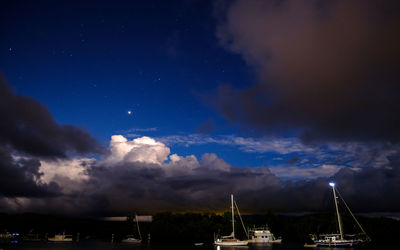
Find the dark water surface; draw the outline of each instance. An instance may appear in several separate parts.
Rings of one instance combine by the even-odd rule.
[[[188,245],[175,245],[171,244],[159,245],[150,245],[114,243],[109,243],[98,241],[92,241],[88,242],[59,243],[39,242],[25,243],[13,244],[1,247],[2,250],[11,249],[17,249],[34,250],[43,249],[66,250],[70,249],[77,250],[81,249],[84,250],[93,249],[106,250],[110,249],[125,250],[174,250],[174,249],[179,250],[287,250],[294,249],[292,250],[301,249],[344,249],[342,248],[305,248],[300,245],[291,244],[261,245],[253,245],[237,247],[219,247],[212,245],[206,245],[197,247]],[[358,248],[361,249],[383,249],[394,250],[398,247],[392,246],[381,246],[377,247],[369,246],[370,247]]]

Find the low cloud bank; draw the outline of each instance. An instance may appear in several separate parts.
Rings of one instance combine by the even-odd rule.
[[[368,167],[355,171],[345,167],[329,166],[320,167],[334,176],[330,177],[321,177],[310,180],[293,181],[279,179],[268,167],[240,168],[231,165],[212,153],[205,154],[198,160],[193,154],[185,157],[170,153],[170,149],[165,144],[148,137],[144,137],[128,140],[119,134],[111,138],[109,154],[102,161],[86,158],[60,161],[42,160],[38,165],[40,174],[37,180],[44,185],[53,185],[59,194],[53,197],[46,196],[21,199],[20,195],[8,196],[7,200],[2,200],[1,206],[16,211],[40,211],[82,215],[87,216],[112,216],[123,215],[132,211],[151,213],[162,211],[222,211],[228,208],[229,193],[236,194],[243,211],[262,213],[269,209],[285,212],[306,211],[323,211],[331,208],[332,204],[328,181],[336,180],[339,189],[351,207],[360,212],[379,211],[399,211],[400,202],[390,197],[397,197],[400,193],[400,179],[399,156],[392,156],[387,164],[378,168]]]

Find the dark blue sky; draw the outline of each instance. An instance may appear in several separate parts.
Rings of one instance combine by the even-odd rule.
[[[203,123],[213,121],[218,133],[225,134],[238,133],[236,129],[228,124],[207,105],[207,96],[216,90],[219,84],[231,83],[240,86],[249,82],[252,76],[241,57],[223,49],[219,44],[216,35],[216,19],[213,15],[213,4],[208,1],[185,1],[177,2],[155,1],[131,1],[65,2],[44,1],[40,3],[12,1],[3,5],[0,25],[2,34],[8,34],[1,39],[0,69],[17,93],[33,97],[46,105],[59,123],[84,126],[104,144],[108,144],[110,136],[134,128],[144,129],[153,127],[158,130],[145,134],[153,136],[196,133]],[[209,147],[193,150],[198,154],[210,151]],[[232,162],[244,165],[244,161],[237,160]],[[127,114],[128,109],[132,111],[132,115]],[[186,149],[177,149],[179,153]]]

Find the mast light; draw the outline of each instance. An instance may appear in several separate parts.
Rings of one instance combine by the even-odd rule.
[[[331,182],[330,181],[329,186],[334,187],[335,185],[335,183]]]

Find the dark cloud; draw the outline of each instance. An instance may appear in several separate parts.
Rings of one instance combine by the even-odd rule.
[[[230,193],[238,194],[244,191],[252,190],[257,191],[273,185],[279,185],[280,180],[265,168],[254,169],[248,168],[242,169],[231,166],[221,159],[217,158],[214,154],[205,154],[198,165],[188,162],[172,162],[162,166],[155,164],[133,162],[127,162],[114,165],[100,165],[91,168],[89,172],[91,180],[88,189],[95,191],[96,195],[101,194],[109,200],[109,213],[125,213],[133,208],[137,210],[154,212],[171,210],[178,211],[185,211],[192,210],[196,211],[217,210],[224,209],[227,205],[225,201]]]
[[[306,141],[331,140],[386,140],[398,142],[400,138],[400,115],[400,66],[398,62],[400,58],[400,34],[398,30],[400,23],[400,5],[398,1],[280,1],[255,1],[239,0],[232,3],[225,8],[223,13],[219,12],[221,21],[218,30],[218,36],[223,45],[230,50],[240,54],[258,73],[259,82],[254,86],[240,90],[225,86],[220,88],[217,103],[222,114],[230,120],[271,132],[290,129],[298,129]]]
[[[32,198],[35,202],[27,203],[22,211],[34,211],[51,212],[89,216],[112,216],[125,215],[133,210],[143,213],[153,213],[163,211],[226,211],[229,206],[229,193],[236,195],[241,211],[262,213],[270,209],[280,212],[319,211],[330,211],[333,207],[331,190],[328,184],[331,180],[335,181],[341,194],[353,210],[357,212],[383,212],[398,211],[400,207],[400,200],[392,198],[400,196],[400,155],[392,156],[387,164],[379,168],[369,167],[356,171],[343,167],[337,174],[330,178],[320,178],[311,180],[285,181],[277,177],[267,167],[249,168],[238,168],[230,165],[213,154],[205,154],[200,161],[196,162],[185,158],[161,165],[151,163],[122,161],[117,163],[95,162],[87,162],[85,166],[88,179],[75,180],[73,191],[62,190],[64,194],[53,197],[43,195],[43,190],[48,190],[50,186],[43,186],[39,189],[33,184],[31,189],[39,194],[36,198]],[[60,178],[54,180],[60,188],[64,188],[67,180]],[[40,175],[34,165],[30,171],[34,175]],[[12,206],[8,206],[8,210],[13,210]],[[28,186],[25,182],[22,186]]]
[[[397,155],[391,159],[389,165],[383,168],[379,168],[369,167],[357,172],[347,169],[343,169],[336,174],[336,178],[344,196],[350,198],[349,201],[354,204],[360,211],[364,210],[371,211],[383,211],[385,209],[389,211],[399,211],[400,207],[400,200],[396,198],[400,196],[400,155]]]
[[[83,128],[79,128],[71,125],[63,125],[57,124],[48,109],[44,105],[29,97],[15,94],[7,84],[4,78],[0,77],[0,143],[11,147],[18,152],[36,156],[53,157],[65,157],[67,153],[78,154],[97,153],[102,150],[102,146],[87,132]]]
[[[40,181],[41,173],[39,172],[40,162],[36,159],[24,159],[24,158],[17,160],[13,159],[10,154],[6,149],[0,147],[0,197],[50,197],[60,195],[60,187],[54,182],[47,184],[45,184]]]
[[[223,211],[228,209],[229,194],[234,193],[243,212],[253,212],[262,213],[270,209],[282,212],[317,211],[328,211],[333,208],[331,189],[328,184],[332,179],[336,182],[341,194],[354,211],[361,212],[383,212],[398,211],[400,207],[400,202],[392,197],[400,196],[400,173],[399,162],[400,156],[392,157],[387,165],[379,168],[368,167],[357,171],[344,168],[330,178],[320,178],[311,180],[285,181],[277,177],[267,167],[249,168],[238,168],[230,165],[213,154],[205,154],[198,164],[188,161],[183,158],[179,161],[167,163],[163,165],[139,162],[121,162],[117,164],[95,163],[87,166],[89,179],[74,185],[79,187],[77,192],[57,199],[58,203],[53,199],[49,199],[50,207],[55,210],[58,204],[76,204],[67,209],[63,207],[56,210],[94,216],[124,215],[133,210],[145,213],[153,213],[163,211]]]
[[[100,152],[103,147],[87,132],[84,129],[69,125],[58,125],[47,108],[42,104],[29,97],[15,94],[5,80],[0,75],[0,191],[0,196],[9,198],[18,197],[41,198],[50,199],[49,197],[61,196],[62,192],[60,186],[55,182],[43,183],[41,178],[43,174],[40,171],[41,164],[40,159],[45,159],[66,158],[69,154],[78,155]]]

